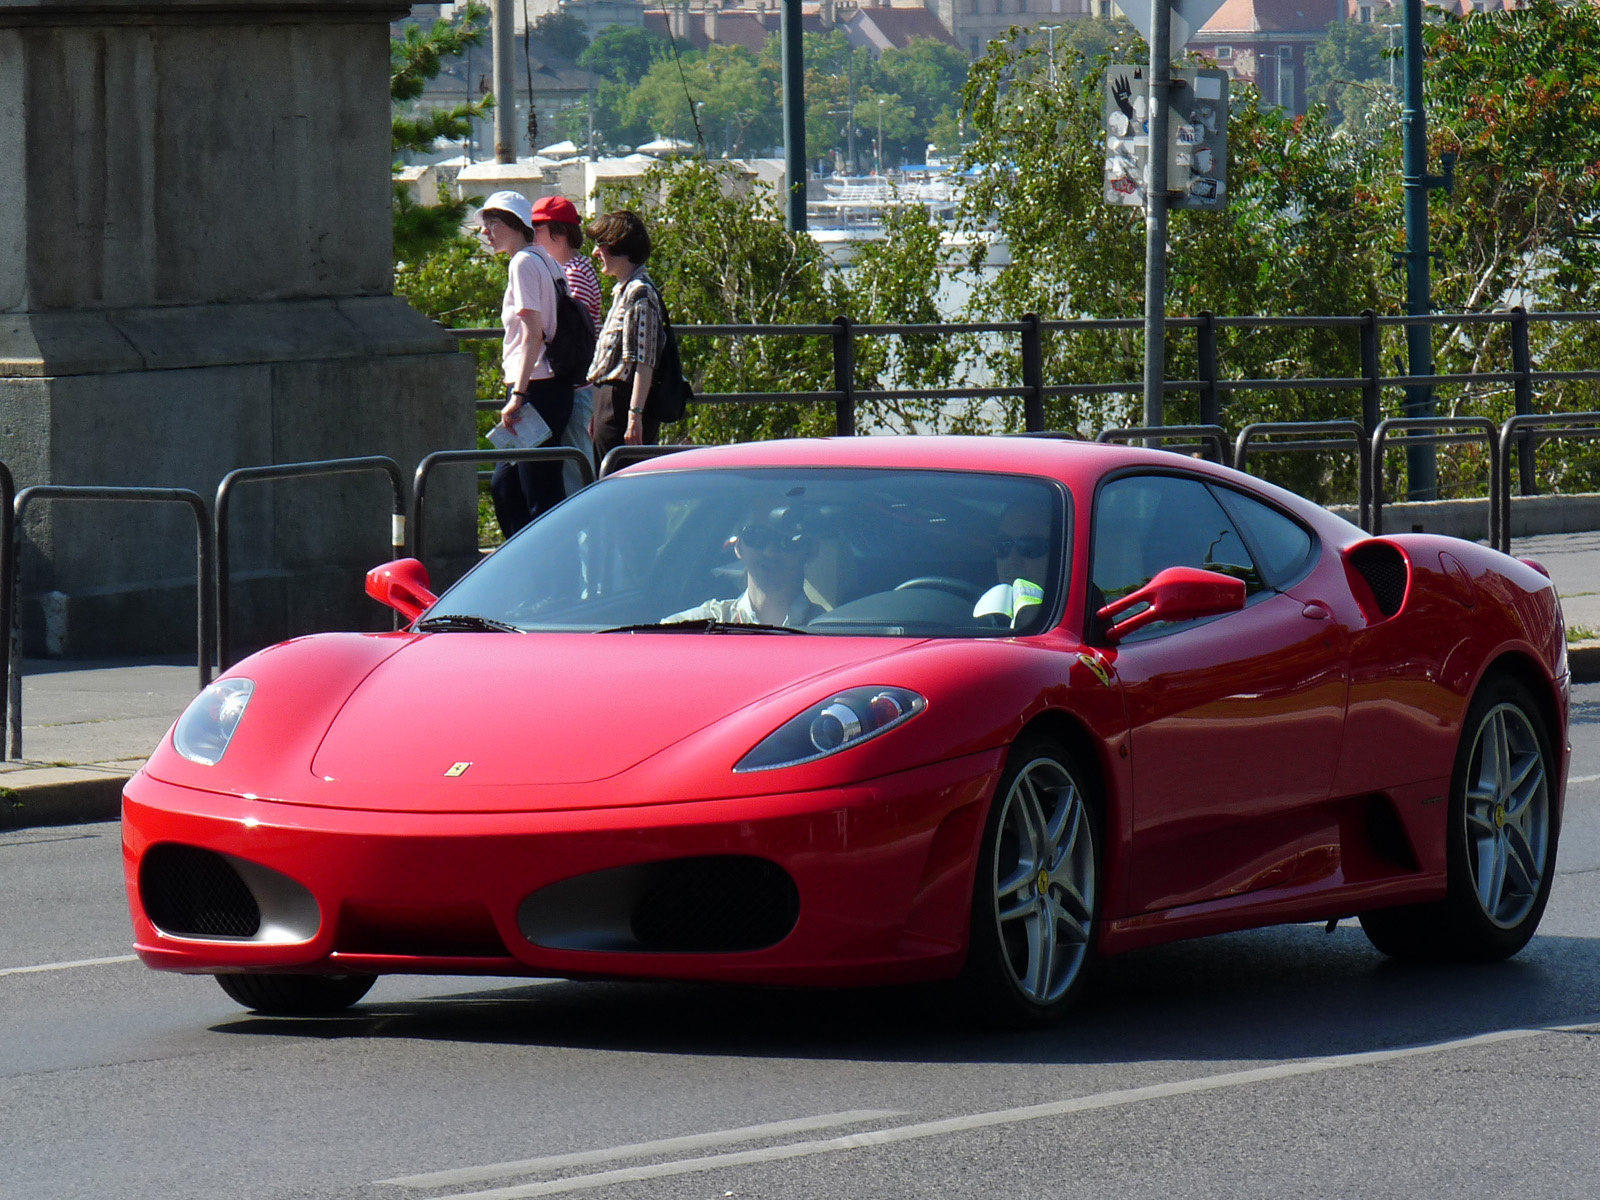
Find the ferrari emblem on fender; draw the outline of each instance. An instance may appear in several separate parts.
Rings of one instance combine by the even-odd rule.
[[[473,765],[472,762],[455,762],[445,773],[446,778],[455,778],[462,775]]]
[[[1110,687],[1111,682],[1110,673],[1102,662],[1096,656],[1086,653],[1079,653],[1076,657],[1100,682],[1104,686]]]

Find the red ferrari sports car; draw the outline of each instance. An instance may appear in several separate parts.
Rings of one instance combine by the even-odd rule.
[[[518,534],[439,598],[414,559],[375,569],[367,590],[412,620],[402,633],[305,636],[253,655],[199,695],[124,793],[124,859],[138,954],[152,968],[214,974],[231,997],[264,1013],[326,1010],[354,1003],[382,972],[684,979],[837,986],[954,979],[993,1016],[1021,1024],[1055,1018],[1070,1004],[1095,958],[1170,939],[1354,915],[1385,954],[1490,959],[1516,953],[1534,933],[1552,884],[1568,756],[1569,681],[1558,596],[1542,569],[1461,540],[1423,535],[1372,537],[1308,501],[1241,473],[1160,451],[1048,440],[944,437],[799,440],[693,450],[642,464],[581,491]]]

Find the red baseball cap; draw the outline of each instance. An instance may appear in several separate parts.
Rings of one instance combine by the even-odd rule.
[[[530,224],[557,222],[580,226],[581,220],[576,208],[570,200],[562,196],[555,195],[543,197],[533,204]]]

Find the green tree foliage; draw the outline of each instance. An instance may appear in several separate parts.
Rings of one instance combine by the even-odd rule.
[[[1386,27],[1349,21],[1330,24],[1325,35],[1307,55],[1307,95],[1325,107],[1332,123],[1359,131],[1374,106],[1389,107],[1395,94],[1389,83],[1391,68],[1398,74],[1399,64],[1389,61],[1390,32]]]
[[[812,324],[829,322],[847,304],[837,276],[825,272],[821,251],[810,237],[785,231],[781,208],[771,190],[754,184],[729,164],[681,158],[659,165],[618,195],[618,203],[641,213],[655,243],[648,269],[661,288],[674,324]],[[745,391],[818,391],[833,387],[830,339],[811,337],[759,337],[720,339],[693,337],[680,340],[684,365],[698,393]],[[835,415],[829,405],[708,404],[692,406],[685,422],[664,432],[663,441],[684,438],[709,443],[832,433]]]
[[[1600,214],[1600,11],[1591,5],[1532,0],[1517,11],[1442,17],[1424,28],[1431,152],[1458,154],[1454,194],[1433,206],[1434,246],[1444,253],[1434,284],[1435,306],[1445,311],[1482,311],[1516,304],[1559,311],[1592,310],[1600,299],[1600,250],[1595,227]],[[1439,330],[1435,347],[1440,371],[1492,370],[1510,360],[1507,327],[1464,324]],[[1592,324],[1534,323],[1529,330],[1536,367],[1543,370],[1592,369],[1600,344]],[[1503,384],[1445,391],[1442,409],[1503,420],[1512,411],[1512,390]],[[1570,485],[1575,476],[1591,480],[1597,456],[1592,446],[1543,452],[1546,486]],[[1545,410],[1592,410],[1600,401],[1592,382],[1552,383],[1535,404]]]
[[[639,82],[658,59],[669,57],[670,51],[666,39],[643,27],[612,25],[602,29],[576,60],[579,66],[606,79],[631,86]]]
[[[531,24],[531,34],[534,44],[562,58],[577,61],[589,47],[590,42],[584,22],[572,13],[561,10],[546,13]]]
[[[430,26],[409,24],[401,36],[391,39],[392,139],[397,168],[409,154],[430,152],[437,139],[460,140],[469,134],[472,120],[484,116],[493,108],[492,96],[443,108],[426,108],[417,103],[429,82],[439,74],[443,61],[481,43],[487,30],[488,9],[476,1],[462,7],[453,19],[437,21]],[[418,262],[455,235],[471,204],[451,201],[442,193],[436,206],[418,205],[405,187],[397,182],[394,186],[394,235],[396,256],[403,262]]]
[[[1058,40],[1053,83],[1045,45],[995,46],[973,69],[966,97],[974,139],[965,162],[983,172],[967,192],[963,217],[981,256],[994,233],[1009,247],[1011,262],[973,288],[972,313],[1015,317],[1029,310],[1049,319],[1142,317],[1144,309],[1144,218],[1140,209],[1109,206],[1103,202],[1102,75],[1108,60],[1140,62],[1148,55],[1138,40],[1110,45],[1096,63],[1085,65],[1079,50]],[[1170,315],[1263,313],[1277,315],[1349,312],[1380,304],[1387,216],[1365,186],[1380,152],[1332,132],[1320,108],[1293,120],[1262,101],[1252,87],[1234,87],[1230,114],[1230,205],[1220,213],[1176,211],[1171,218],[1166,306]],[[1257,330],[1228,335],[1222,348],[1230,372],[1246,377],[1351,375],[1359,365],[1354,331]],[[1051,383],[1094,384],[1142,377],[1142,334],[1136,327],[1118,335],[1066,332],[1046,339],[1046,375]],[[1322,419],[1347,412],[1347,395],[1286,390],[1235,392],[1229,402],[1231,421]],[[1103,396],[1074,396],[1046,402],[1051,427],[1084,430],[1137,422],[1140,397],[1131,391]],[[1195,369],[1193,337],[1174,331],[1169,340],[1169,377],[1192,378]],[[1320,488],[1322,464],[1277,460],[1280,477],[1305,491]],[[1169,422],[1197,418],[1196,400],[1177,393],[1169,399]],[[1014,347],[990,365],[998,378],[1019,380]]]

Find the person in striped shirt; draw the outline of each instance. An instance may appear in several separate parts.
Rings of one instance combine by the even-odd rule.
[[[532,205],[531,218],[534,243],[548,254],[563,270],[570,295],[589,316],[591,328],[598,333],[601,326],[601,290],[594,267],[582,252],[584,237],[577,209],[570,199],[557,195],[542,197]],[[575,390],[572,414],[566,427],[556,439],[562,444],[574,447],[589,455],[593,455],[593,386],[586,383]],[[583,484],[576,464],[566,464],[563,469],[566,492],[570,495]]]
[[[617,281],[610,309],[599,336],[587,379],[596,386],[594,438],[596,456],[602,463],[607,452],[618,445],[655,444],[661,423],[646,413],[646,402],[666,341],[662,299],[644,268],[651,251],[651,239],[641,219],[631,211],[621,210],[604,214],[590,223],[585,232],[595,242],[603,271]]]

